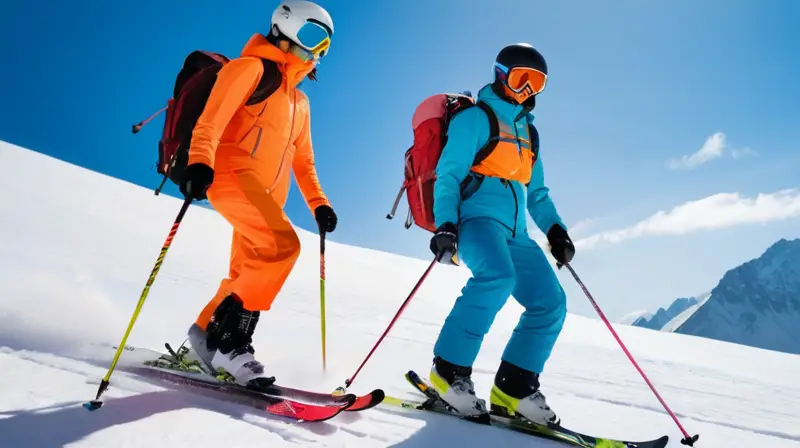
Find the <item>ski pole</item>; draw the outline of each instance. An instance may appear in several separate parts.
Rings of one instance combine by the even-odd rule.
[[[192,200],[191,197],[187,197],[182,206],[163,245],[150,275],[147,281],[122,339],[110,366],[98,389],[97,394],[95,399],[88,402],[82,406],[91,411],[98,409],[103,403],[100,399],[101,396],[109,386],[110,378],[114,370],[126,343],[127,339],[142,308],[145,300],[160,268],[182,220]]]
[[[691,446],[699,439],[699,433],[691,437],[681,424],[678,419],[657,391],[620,338],[590,293],[575,271],[569,263],[563,263],[570,272],[596,311],[610,331],[628,358],[643,378],[651,390],[674,421],[685,437],[680,442],[685,445]]]
[[[321,333],[322,355],[323,372],[326,371],[326,331],[325,298],[325,233],[324,229],[320,225],[320,302],[321,324]]]
[[[350,378],[345,381],[345,386],[336,389],[335,393],[344,393],[353,382],[358,374],[367,362],[393,326],[396,322],[403,311],[414,296],[434,266],[437,262],[439,257],[436,257],[430,264],[401,306],[385,330],[356,371]]]

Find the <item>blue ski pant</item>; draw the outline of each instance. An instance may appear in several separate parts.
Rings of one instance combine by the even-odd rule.
[[[497,314],[511,294],[525,308],[501,358],[517,366],[534,372],[541,373],[562,328],[566,315],[566,297],[560,283],[541,248],[523,231],[512,235],[512,231],[497,221],[490,218],[472,218],[461,223],[459,233],[459,247],[460,257],[473,274],[466,284],[445,321],[434,348],[434,354],[456,365],[472,366],[478,354],[484,337],[488,332]]]

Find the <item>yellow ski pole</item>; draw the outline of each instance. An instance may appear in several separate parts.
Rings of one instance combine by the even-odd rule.
[[[325,231],[320,226],[320,302],[321,324],[321,333],[322,355],[323,372],[326,372],[326,331],[325,298]]]
[[[111,376],[114,370],[126,343],[128,337],[141,310],[151,287],[169,249],[180,224],[192,200],[190,196],[184,202],[163,245],[152,271],[146,283],[130,321],[109,368],[98,389],[96,398],[84,404],[83,407],[91,411],[95,410],[101,407],[103,403],[100,399],[101,396],[109,386]]]

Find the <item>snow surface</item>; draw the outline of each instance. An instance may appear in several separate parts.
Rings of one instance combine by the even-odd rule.
[[[29,151],[0,142],[1,236],[0,364],[5,377],[0,388],[0,447],[250,447],[254,446],[433,447],[449,441],[454,446],[505,446],[560,447],[557,443],[440,416],[383,407],[314,424],[295,423],[259,414],[251,409],[155,385],[116,370],[103,409],[89,413],[79,405],[94,396],[99,379],[104,375],[111,357],[92,346],[118,344],[181,201]],[[284,385],[331,391],[353,373],[426,267],[428,262],[331,242],[327,246],[328,371],[322,372],[320,356],[317,235],[298,229],[304,250],[285,288],[270,312],[264,313],[255,337],[256,352]],[[707,339],[619,325],[615,328],[688,431],[700,434],[699,447],[800,447],[800,357]],[[567,426],[596,435],[646,440],[668,433],[671,447],[680,447],[681,435],[600,320],[570,315],[542,379],[544,392]],[[213,210],[192,206],[184,220],[128,342],[160,350],[165,341],[180,345],[190,323],[215,290],[227,267],[230,227]],[[414,398],[402,375],[409,368],[427,375],[433,342],[468,273],[465,269],[438,265],[392,331],[349,390],[357,393],[381,386],[390,395]],[[486,398],[504,345],[521,311],[512,299],[497,318],[474,368],[477,391]],[[558,272],[563,281],[571,281],[567,273]]]

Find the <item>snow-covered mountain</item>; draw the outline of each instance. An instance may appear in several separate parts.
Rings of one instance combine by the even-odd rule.
[[[678,298],[666,309],[662,307],[658,309],[655,313],[648,315],[643,315],[634,320],[630,325],[655,330],[660,330],[673,319],[686,310],[698,303],[697,297],[689,297],[687,298]]]
[[[727,272],[711,293],[711,297],[680,325],[673,332],[698,336],[800,355],[800,239],[792,240],[781,239],[766,250],[761,256]]]
[[[641,318],[648,319],[652,317],[653,313],[643,309],[639,309],[628,313],[617,319],[616,322],[617,323],[625,325],[630,325]]]
[[[559,448],[561,444],[446,417],[386,406],[317,423],[298,423],[267,416],[255,410],[144,381],[119,369],[113,374],[104,407],[90,414],[80,404],[94,397],[98,383],[108,369],[111,354],[95,347],[119,342],[182,201],[27,150],[0,142],[0,364],[4,376],[0,386],[0,447],[228,447],[438,447],[449,444],[460,447],[515,446]],[[427,266],[428,262],[337,243],[331,234],[326,253],[327,372],[321,365],[318,236],[298,228],[303,249],[295,269],[271,310],[263,315],[253,340],[258,354],[281,384],[328,392],[343,384],[363,360]],[[701,436],[696,446],[706,448],[751,447],[796,448],[800,442],[800,357],[686,335],[618,325],[617,332],[686,429]],[[681,434],[600,320],[570,315],[541,381],[549,402],[569,427],[592,434],[633,439],[650,439],[668,433],[671,448],[681,447]],[[231,228],[214,210],[192,206],[184,218],[129,339],[129,344],[162,350],[164,342],[181,344],[187,328],[227,272]],[[432,347],[442,323],[469,273],[464,269],[438,264],[349,390],[360,394],[378,386],[394,397],[417,398],[402,376],[410,368],[427,375]],[[498,315],[475,364],[476,392],[487,398],[500,356],[522,310],[512,299]],[[558,272],[564,282],[572,281],[568,274]]]
[[[688,307],[672,319],[660,329],[661,331],[672,332],[685,322],[710,299],[711,293],[709,292],[696,298],[696,303]]]

